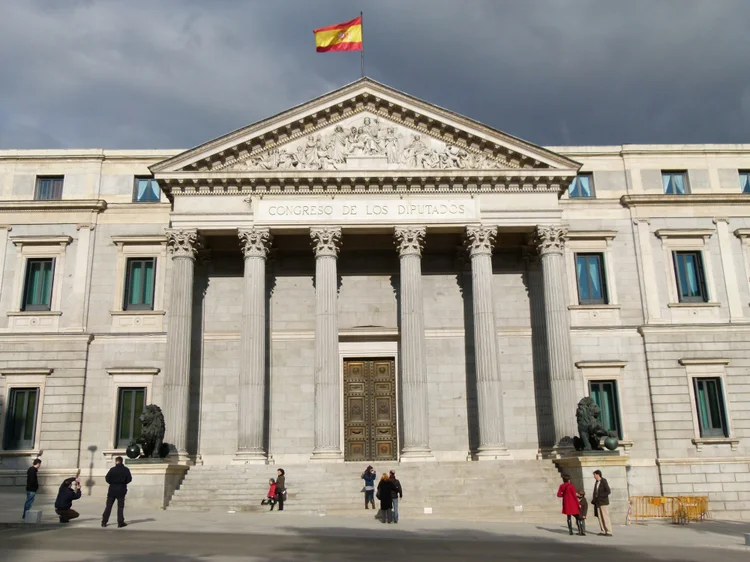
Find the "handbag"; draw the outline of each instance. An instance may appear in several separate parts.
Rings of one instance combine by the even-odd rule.
[[[376,498],[379,499],[380,499],[380,493],[379,489],[376,493]]]

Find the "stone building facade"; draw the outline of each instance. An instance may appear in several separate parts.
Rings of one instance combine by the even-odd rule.
[[[750,183],[750,145],[633,145],[594,147],[539,147],[366,79],[187,151],[64,150],[0,152],[0,484],[18,483],[31,458],[42,453],[44,477],[54,481],[76,469],[96,491],[107,468],[132,436],[143,403],[163,407],[173,461],[211,465],[258,463],[308,464],[318,461],[472,462],[541,459],[562,454],[576,430],[576,402],[590,393],[602,407],[604,424],[619,435],[630,494],[709,494],[714,512],[750,519]]]

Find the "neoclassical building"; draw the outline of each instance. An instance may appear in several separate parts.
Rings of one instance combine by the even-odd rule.
[[[0,150],[0,484],[19,484],[31,458],[42,453],[44,474],[53,480],[78,468],[95,490],[111,462],[137,434],[144,404],[161,405],[174,463],[230,466],[269,463],[304,466],[317,462],[462,463],[493,461],[500,467],[564,455],[577,431],[575,412],[579,399],[590,395],[601,408],[603,425],[618,435],[630,494],[709,494],[713,510],[729,517],[750,517],[750,243],[750,145],[633,145],[590,147],[539,147],[365,78],[338,90],[187,151],[59,150]]]

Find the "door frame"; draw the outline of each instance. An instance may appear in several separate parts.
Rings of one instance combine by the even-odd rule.
[[[342,454],[345,458],[345,450],[344,397],[345,393],[344,378],[344,360],[349,359],[370,359],[389,358],[394,360],[395,403],[396,413],[396,446],[397,458],[395,462],[400,462],[400,409],[399,374],[398,341],[358,341],[356,342],[339,342],[340,398],[340,439]],[[348,462],[357,462],[361,464],[361,461],[344,461]]]

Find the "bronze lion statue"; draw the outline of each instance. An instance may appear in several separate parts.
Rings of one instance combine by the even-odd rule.
[[[164,416],[159,406],[152,404],[146,406],[139,419],[142,425],[141,435],[133,442],[142,446],[142,458],[162,458],[166,457],[169,451],[168,445],[163,442],[165,431],[165,423]]]
[[[574,438],[574,445],[577,450],[602,450],[600,443],[601,437],[609,436],[614,437],[614,432],[609,432],[603,429],[601,422],[601,410],[591,397],[585,397],[579,401],[576,413],[577,424],[580,437]]]

